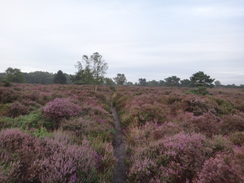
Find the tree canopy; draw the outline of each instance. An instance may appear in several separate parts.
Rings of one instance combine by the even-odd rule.
[[[40,71],[34,71],[36,72],[24,73],[25,81],[27,83],[43,84],[52,84],[54,79],[54,75],[52,73]]]
[[[176,76],[170,76],[172,77],[165,78],[165,85],[168,86],[179,86],[180,84],[179,82],[180,80],[181,79]]]
[[[58,74],[55,74],[54,78],[53,83],[61,84],[65,84],[67,81],[67,79],[64,73],[60,70],[56,73]]]
[[[114,80],[117,85],[124,85],[127,81],[127,80],[124,74],[118,73],[116,77],[115,76]]]
[[[139,78],[139,85],[143,86],[147,86],[147,83],[146,78]]]
[[[20,69],[14,68],[8,67],[10,68],[7,68],[5,72],[6,72],[6,77],[7,77],[6,79],[11,82],[18,83],[23,83],[24,81],[24,76]]]
[[[108,64],[103,60],[102,55],[101,56],[98,52],[94,52],[89,58],[87,55],[83,55],[82,60],[83,61],[78,61],[76,66],[78,70],[78,71],[74,77],[73,76],[73,81],[77,82],[75,83],[90,84],[94,84],[95,88],[95,92],[97,89],[97,85],[102,83],[105,75],[108,68]]]
[[[190,77],[191,85],[191,86],[198,87],[202,87],[200,86],[207,87],[211,87],[215,86],[211,83],[213,83],[215,79],[209,78],[211,77],[207,75],[202,71],[200,71],[194,74]]]

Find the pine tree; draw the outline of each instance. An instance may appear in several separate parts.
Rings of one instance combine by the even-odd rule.
[[[65,84],[67,81],[66,77],[62,71],[60,70],[56,73],[58,74],[55,74],[53,82],[57,84]]]

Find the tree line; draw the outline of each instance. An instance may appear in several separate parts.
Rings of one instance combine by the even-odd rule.
[[[108,68],[108,65],[103,58],[98,52],[94,52],[91,56],[83,55],[82,60],[77,62],[76,69],[77,67],[77,71],[74,75],[67,74],[60,70],[55,74],[47,72],[39,71],[32,72],[28,73],[21,72],[21,70],[17,68],[12,68],[10,67],[6,69],[5,73],[0,73],[0,80],[7,85],[12,82],[15,83],[22,83],[45,84],[90,84],[94,85],[94,90],[96,91],[98,85],[126,85],[149,86],[157,86],[180,87],[219,87],[223,86],[220,81],[216,81],[202,71],[197,72],[192,75],[189,79],[181,79],[176,76],[172,76],[168,77],[163,80],[155,81],[157,80],[148,81],[144,78],[139,78],[138,82],[134,83],[127,81],[125,74],[119,73],[113,78],[104,77]],[[234,84],[225,86],[226,87],[239,87]],[[243,85],[238,86],[240,87],[244,87]]]

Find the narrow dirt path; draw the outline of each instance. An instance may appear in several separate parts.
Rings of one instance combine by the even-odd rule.
[[[115,128],[115,136],[114,151],[114,155],[117,161],[116,162],[114,174],[113,179],[113,183],[125,183],[126,181],[126,169],[124,161],[125,163],[126,154],[125,149],[126,151],[126,146],[124,141],[124,137],[122,132],[119,118],[116,110],[112,103],[111,105],[111,110],[114,118]]]

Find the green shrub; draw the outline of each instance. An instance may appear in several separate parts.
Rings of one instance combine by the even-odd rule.
[[[244,132],[237,132],[239,131],[235,132],[234,133],[230,135],[230,139],[234,145],[241,146],[243,145],[244,141]]]
[[[188,90],[188,92],[196,95],[206,95],[210,93],[208,92],[206,87],[199,87],[198,89],[194,89]]]
[[[2,80],[3,86],[6,87],[10,87],[11,86],[11,82],[8,80]]]

